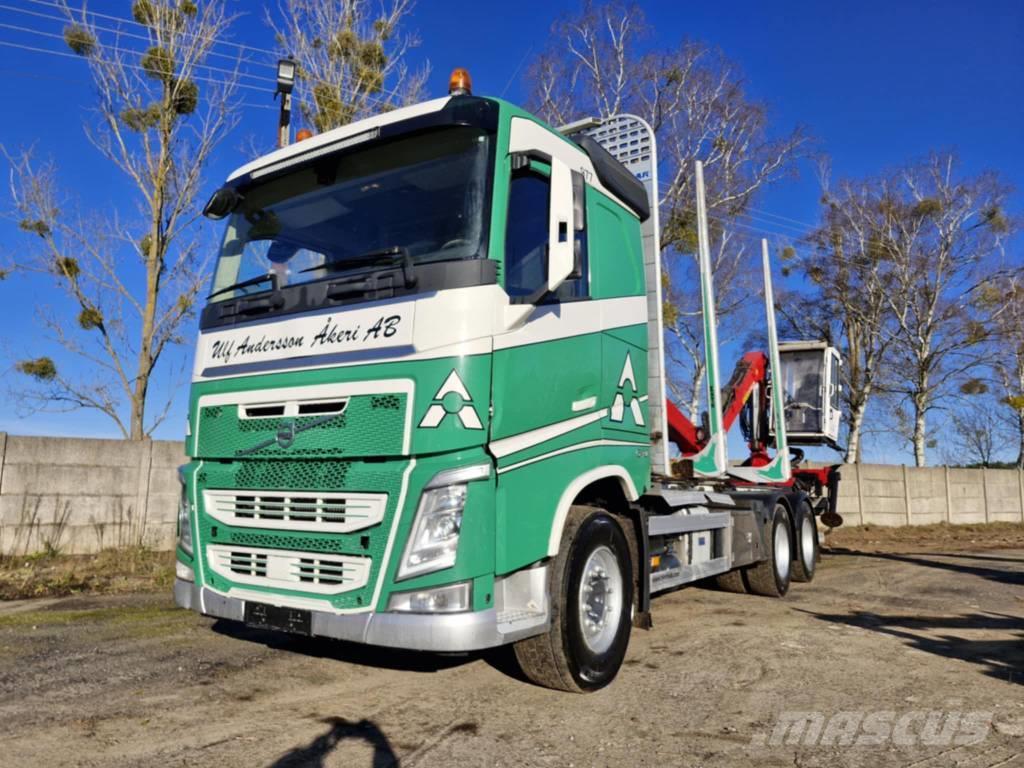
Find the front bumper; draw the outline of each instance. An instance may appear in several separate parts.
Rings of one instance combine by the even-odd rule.
[[[311,611],[312,635],[378,646],[437,652],[464,652],[496,647],[546,631],[550,623],[546,596],[536,591],[546,583],[546,568],[536,568],[496,582],[497,607],[481,611],[453,614],[425,614],[382,612],[335,614],[323,611]],[[244,618],[245,600],[231,597],[177,578],[173,587],[176,605],[213,617],[242,622]],[[523,610],[523,598],[529,609]]]

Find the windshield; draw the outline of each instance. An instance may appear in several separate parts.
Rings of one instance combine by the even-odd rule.
[[[278,286],[293,285],[368,266],[364,256],[385,252],[407,252],[414,264],[482,257],[485,231],[484,207],[487,198],[488,136],[476,128],[452,127],[327,158],[266,182],[242,190],[244,201],[229,218],[214,278],[211,301],[220,301],[267,289],[270,283],[257,278],[276,274]],[[223,290],[244,281],[254,281],[251,285]]]

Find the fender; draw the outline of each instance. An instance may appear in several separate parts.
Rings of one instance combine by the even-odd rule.
[[[587,471],[574,479],[563,492],[558,503],[552,523],[547,554],[552,557],[558,554],[563,531],[569,508],[584,488],[591,484],[604,479],[614,478],[618,481],[628,501],[635,502],[639,497],[635,484],[626,469],[620,465],[603,465]]]

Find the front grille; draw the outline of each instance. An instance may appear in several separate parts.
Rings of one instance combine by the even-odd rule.
[[[249,552],[234,551],[229,554],[228,561],[228,565],[232,573],[252,576],[265,577],[267,574],[267,556],[263,554],[256,554]]]
[[[312,555],[306,552],[256,549],[217,545],[207,545],[207,559],[213,571],[235,583],[273,588],[305,591],[331,595],[363,588],[368,582],[372,560],[368,557],[337,555]]]
[[[306,386],[288,390],[293,396],[277,396],[278,389],[268,386],[255,391],[231,393],[205,393],[200,396],[195,428],[196,452],[202,458],[306,460],[331,459],[348,461],[355,457],[395,457],[407,454],[410,429],[407,392],[368,393],[367,389],[412,389],[412,381],[394,380],[386,382],[353,382]],[[277,483],[267,483],[261,487],[275,488],[288,487]],[[298,486],[318,487],[302,480]]]
[[[269,528],[291,531],[346,533],[368,528],[381,522],[385,513],[388,494],[348,493],[331,493],[315,491],[205,490],[204,495],[206,513],[227,526]]]
[[[274,604],[315,599],[337,611],[366,611],[373,602],[374,586],[382,576],[390,534],[395,524],[396,505],[409,464],[408,459],[375,461],[254,459],[204,462],[195,477],[199,486],[198,537],[203,555],[202,576],[210,587],[220,592],[249,591],[248,599],[260,601],[255,590],[267,593],[263,600]],[[246,556],[269,553],[285,553],[293,557],[294,571],[275,583],[266,578],[275,575],[273,558],[266,558],[266,576],[255,577],[244,568],[251,565],[262,571],[263,559],[246,560]],[[369,568],[362,588],[353,588],[348,579],[359,574],[342,571],[342,577],[328,566],[350,557]],[[221,547],[244,556],[235,562],[242,574],[223,565],[213,568],[207,546]],[[345,506],[344,520],[335,514],[315,515],[310,499],[318,500],[321,510],[336,514]],[[336,591],[342,585],[346,590],[327,594],[320,590]]]

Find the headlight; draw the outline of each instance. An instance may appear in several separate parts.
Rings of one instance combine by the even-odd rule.
[[[187,486],[185,482],[183,473],[179,469],[179,479],[181,486],[181,493],[179,503],[177,524],[178,544],[187,554],[192,555],[193,551],[192,535],[190,523],[191,504],[188,499]]]
[[[451,567],[455,562],[467,492],[466,482],[490,477],[490,464],[484,464],[441,472],[428,483],[420,499],[413,524],[398,573],[397,578],[402,579]]]
[[[457,485],[425,491],[421,497],[416,516],[398,575],[399,579],[454,566],[466,495],[466,485]]]
[[[387,609],[393,611],[423,613],[452,613],[469,611],[471,607],[471,582],[467,581],[439,588],[405,592],[394,593],[389,597]]]

